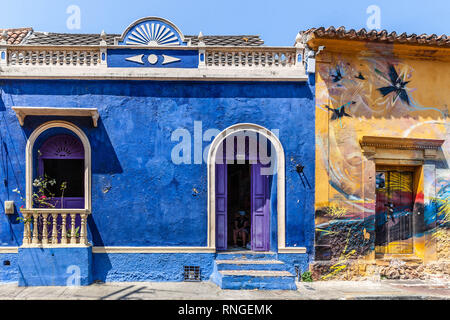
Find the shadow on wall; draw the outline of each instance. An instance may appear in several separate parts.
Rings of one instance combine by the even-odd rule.
[[[101,118],[100,117],[97,128],[92,128],[89,133],[88,136],[91,146],[92,154],[92,174],[110,174],[123,173],[123,169],[120,163],[111,141]],[[95,222],[91,214],[87,219],[88,229],[93,243],[97,246],[105,246],[104,242]],[[106,257],[104,266],[107,270],[111,268],[111,264],[108,257]],[[105,279],[96,279],[100,281]]]
[[[449,169],[450,159],[446,159],[445,154],[441,146],[437,151],[436,159],[435,163],[436,167],[436,169]]]
[[[16,205],[14,209],[14,214],[9,214],[5,217],[8,222],[9,226],[9,233],[7,233],[4,229],[5,233],[1,234],[0,241],[4,242],[3,241],[11,243],[17,246],[21,245],[22,241],[22,238],[17,235],[14,229],[13,225],[16,225],[20,223],[17,219],[19,216],[18,211]],[[4,212],[3,199],[0,199],[1,203],[1,207],[2,209],[0,213],[4,215]]]
[[[44,116],[34,116],[32,117],[26,117],[24,123],[23,130],[27,138],[28,138],[37,127],[42,124],[49,121],[58,120],[70,122],[82,129],[88,138],[91,146],[92,174],[108,174],[123,173],[123,170],[111,141],[101,118],[98,121],[98,127],[92,127],[92,120],[88,117],[66,117]]]
[[[0,242],[6,242],[17,246],[21,244],[21,238],[17,232],[17,228],[13,226],[21,223],[17,219],[19,215],[17,206],[19,202],[15,201],[14,208],[14,214],[5,215],[4,201],[9,200],[17,200],[12,192],[12,188],[21,186],[20,179],[15,170],[14,169],[17,159],[12,159],[12,157],[17,156],[16,150],[12,149],[12,153],[10,153],[11,149],[7,143],[9,137],[10,139],[10,134],[7,121],[5,114],[6,113],[6,109],[0,90],[0,121],[1,125],[0,130],[0,182],[4,191],[1,195],[0,200],[0,212],[2,220],[7,223],[4,226],[4,232],[0,236]],[[6,232],[7,225],[9,228],[9,232]]]
[[[88,137],[90,141],[92,153],[92,174],[108,174],[123,173],[123,169],[120,163],[105,127],[103,122],[101,118],[98,121],[98,127],[90,130]]]
[[[36,105],[48,105],[48,96],[53,97],[52,106],[68,106],[66,100],[68,96],[77,96],[81,99],[71,103],[71,107],[86,105],[82,97],[89,96],[94,100],[99,96],[108,97],[134,97],[183,98],[231,98],[235,99],[244,98],[290,98],[301,97],[307,99],[314,99],[314,91],[310,88],[309,83],[283,82],[259,82],[255,83],[243,82],[218,82],[210,83],[199,81],[172,81],[110,80],[96,80],[86,81],[82,80],[60,81],[45,80],[39,81],[15,80],[8,83],[3,89],[5,93],[15,98],[17,103],[23,105],[20,99],[27,99],[32,96]]]
[[[3,98],[1,96],[1,91],[0,94],[0,112],[5,111],[6,109],[5,104],[4,106]]]

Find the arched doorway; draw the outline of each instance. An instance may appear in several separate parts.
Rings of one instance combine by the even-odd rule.
[[[267,161],[263,161],[263,157],[270,157],[270,145],[266,140],[263,147],[261,142],[266,138],[256,133],[243,130],[228,136],[219,147],[219,152],[216,156],[216,235],[217,239],[216,246],[217,250],[225,250],[233,248],[248,249],[255,251],[269,251],[270,247],[270,192],[271,176],[263,171]],[[260,150],[265,148],[269,150]]]
[[[212,142],[208,156],[209,239],[209,245],[217,250],[228,250],[234,241],[233,234],[229,229],[234,227],[233,221],[240,211],[248,210],[249,231],[247,248],[256,251],[268,251],[272,249],[271,238],[275,238],[275,248],[285,248],[285,206],[284,195],[285,191],[284,178],[284,153],[281,144],[274,133],[260,126],[252,124],[239,124],[230,127],[219,134]],[[250,205],[241,202],[247,197],[239,198],[239,203],[229,202],[232,197],[230,191],[243,187],[247,189],[245,193],[250,200]],[[233,174],[250,178],[247,183],[237,178],[237,183],[230,180]],[[270,163],[267,163],[267,159],[261,159],[261,152],[270,158]],[[264,139],[268,149],[264,150],[260,143]],[[241,144],[235,142],[241,138]],[[252,140],[256,142],[252,147]]]
[[[48,186],[48,191],[54,195],[51,201],[55,208],[84,208],[84,150],[82,142],[75,136],[68,134],[59,134],[48,138],[39,149],[37,175],[42,178],[46,177],[55,181],[57,183]],[[64,184],[64,189],[61,188]]]

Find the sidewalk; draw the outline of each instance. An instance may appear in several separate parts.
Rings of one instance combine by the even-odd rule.
[[[327,281],[307,283],[297,283],[298,291],[269,291],[247,290],[222,290],[211,282],[138,282],[94,284],[86,287],[19,287],[15,284],[0,284],[0,300],[89,300],[93,299],[106,300],[197,300],[228,300],[232,299],[241,300],[259,299],[306,300],[325,300],[394,299],[450,299],[450,283],[426,281],[392,281],[384,280],[379,282],[371,281]]]

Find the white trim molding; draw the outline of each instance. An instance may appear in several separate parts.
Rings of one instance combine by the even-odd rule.
[[[265,81],[272,82],[283,81],[306,82],[308,79],[302,68],[276,67],[261,68],[241,67],[228,68],[224,67],[186,68],[123,68],[119,67],[115,68],[93,67],[59,67],[37,66],[9,66],[5,67],[0,67],[0,73],[3,79],[66,79],[89,80],[140,80],[201,81]]]
[[[18,253],[18,247],[0,247],[0,254],[17,253]]]
[[[99,113],[97,108],[69,108],[47,107],[25,107],[15,106],[11,108],[15,111],[15,112],[21,126],[25,125],[24,124],[25,116],[64,116],[87,117],[91,117],[93,122],[93,126],[97,128],[97,122],[99,117]]]
[[[307,251],[306,247],[286,247],[282,248],[279,248],[278,251],[279,254],[303,254],[307,253]]]
[[[89,244],[85,245],[87,244],[24,244],[20,247],[23,248],[43,248],[41,249],[48,248],[84,248],[91,247],[91,245]]]
[[[228,136],[233,135],[241,131],[251,131],[265,136],[272,144],[275,149],[277,158],[277,225],[278,251],[282,250],[286,248],[285,243],[285,154],[281,143],[275,134],[269,130],[261,126],[250,123],[242,123],[230,126],[217,135],[211,144],[208,154],[207,168],[208,172],[208,247],[216,248],[216,227],[215,196],[215,161],[219,147]]]
[[[111,247],[94,246],[92,250],[93,253],[214,253],[216,252],[215,248],[207,247],[140,247],[110,246]]]
[[[32,205],[33,161],[33,146],[38,137],[44,132],[52,128],[65,128],[75,133],[82,143],[84,148],[84,172],[85,190],[84,194],[85,204],[85,209],[91,212],[91,148],[88,137],[85,134],[78,126],[66,121],[57,120],[55,121],[50,121],[43,124],[34,130],[28,139],[26,147],[26,209],[32,209]]]

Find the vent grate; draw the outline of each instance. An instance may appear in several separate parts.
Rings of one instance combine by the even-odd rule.
[[[184,266],[184,281],[201,281],[201,276],[200,267],[198,266]]]

